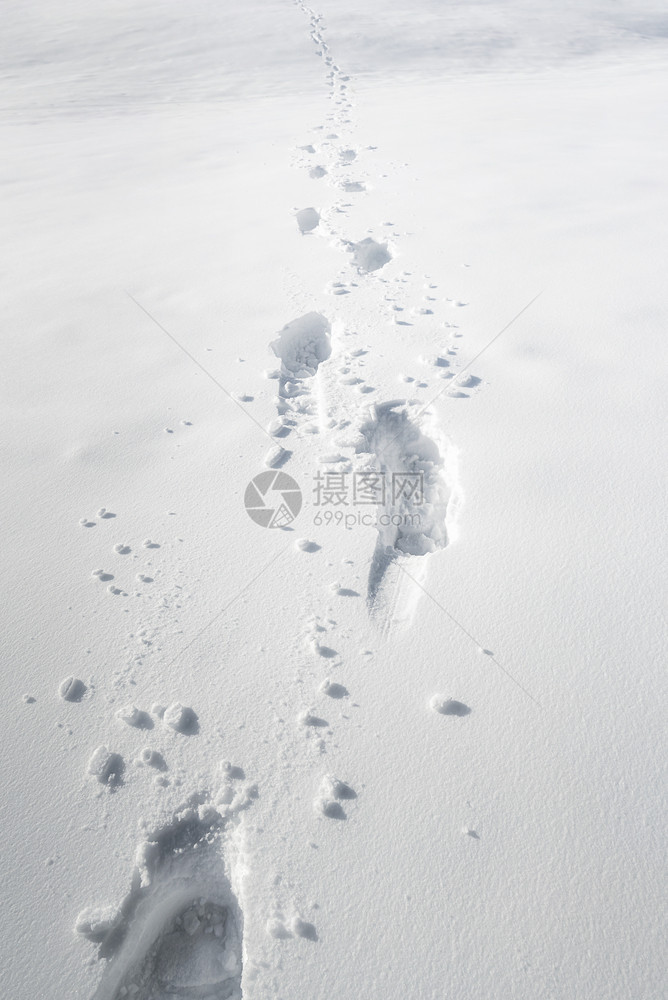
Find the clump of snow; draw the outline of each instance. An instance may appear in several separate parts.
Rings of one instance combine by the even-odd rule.
[[[133,705],[126,705],[117,711],[116,715],[119,720],[132,727],[137,728],[142,728],[150,721],[147,714]]]
[[[188,734],[194,732],[197,727],[197,717],[192,708],[184,706],[178,702],[174,702],[166,708],[162,717],[163,724],[167,727],[182,734]]]
[[[346,814],[340,802],[357,798],[355,791],[347,784],[331,774],[327,774],[322,778],[317,795],[314,799],[313,805],[315,812],[331,819],[346,819]]]
[[[339,683],[333,681],[329,678],[327,678],[321,683],[320,688],[321,692],[334,699],[340,699],[346,696],[348,693],[347,689]]]
[[[276,445],[269,450],[265,456],[264,463],[268,468],[279,468],[286,463],[292,453],[278,445]]]
[[[110,751],[106,745],[100,745],[93,753],[89,761],[87,770],[89,774],[97,779],[101,784],[112,785],[120,781],[124,768],[123,759],[119,754]]]
[[[119,922],[120,916],[118,909],[111,906],[105,907],[87,907],[80,912],[76,919],[74,929],[77,934],[93,942],[101,942]]]
[[[318,716],[313,709],[304,709],[298,714],[297,719],[298,723],[303,726],[321,727],[327,724]]]

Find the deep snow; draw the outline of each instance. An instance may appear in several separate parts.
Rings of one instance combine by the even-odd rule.
[[[2,40],[3,342],[4,631],[3,994],[15,1000],[128,996],[238,996],[266,1000],[433,997],[649,1000],[662,995],[665,713],[663,546],[666,292],[665,12],[653,4],[389,3],[227,5],[27,3],[6,8]],[[272,502],[282,529],[258,524],[258,490]]]

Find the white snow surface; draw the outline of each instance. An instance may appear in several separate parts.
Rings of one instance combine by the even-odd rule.
[[[665,124],[668,20],[664,4],[645,2],[323,0],[316,8],[290,0],[236,2],[9,0],[3,9],[1,96],[2,285],[3,627],[2,995],[17,1000],[186,997],[279,1000],[659,1000],[665,987],[665,475],[668,153]],[[248,516],[271,505],[271,528]]]

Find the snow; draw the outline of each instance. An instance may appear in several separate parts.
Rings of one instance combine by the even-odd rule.
[[[241,6],[114,0],[103,7],[31,0],[6,6],[2,35],[3,347],[1,432],[4,461],[3,784],[3,994],[14,999],[194,995],[266,1000],[433,997],[622,1000],[663,995],[665,728],[664,440],[666,349],[666,13],[652,0],[381,3],[252,1]],[[393,494],[393,473],[414,478]]]

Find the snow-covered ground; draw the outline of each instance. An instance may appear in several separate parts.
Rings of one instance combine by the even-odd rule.
[[[442,2],[296,2],[23,2],[4,5],[1,107],[2,249],[3,656],[2,995],[17,1000],[198,997],[202,1000],[406,1000],[658,1000],[664,988],[665,744],[665,471],[668,154],[665,127],[668,18],[660,3]]]

